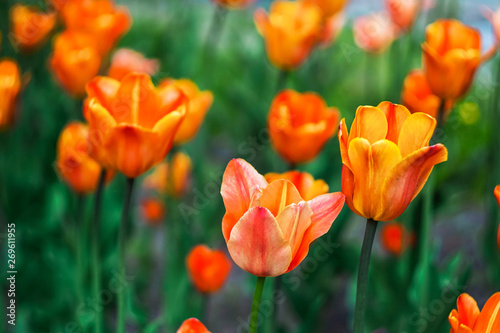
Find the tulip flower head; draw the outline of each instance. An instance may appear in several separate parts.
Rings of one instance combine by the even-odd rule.
[[[345,16],[343,11],[347,4],[349,0],[302,0],[302,2],[312,4],[317,6],[321,9],[323,16],[323,32],[321,38],[321,42],[323,46],[327,46],[333,42],[340,33],[345,22]]]
[[[13,123],[15,112],[17,106],[22,84],[19,66],[15,61],[8,59],[0,59],[0,130],[3,130],[9,127]]]
[[[450,333],[489,333],[500,332],[500,291],[491,296],[480,312],[476,302],[472,297],[465,293],[460,295],[457,300],[457,309],[453,309],[448,318],[451,328]]]
[[[232,259],[239,267],[248,272],[259,277],[277,276],[293,270],[307,255],[310,243],[327,232],[342,208],[344,203],[344,195],[340,192],[321,195],[307,202],[303,199],[292,182],[282,179],[269,183],[248,163],[241,159],[233,159],[228,165],[223,176],[221,192],[226,210],[222,223],[222,230]]]
[[[253,4],[256,0],[212,0],[216,5],[229,9],[243,9],[248,7]]]
[[[428,146],[436,125],[436,120],[427,114],[421,113],[411,114],[406,107],[387,102],[383,102],[376,107],[366,106],[359,106],[349,134],[344,120],[341,121],[339,135],[340,147],[343,165],[342,178],[342,189],[346,197],[346,202],[353,212],[367,219],[371,218],[377,221],[388,221],[393,220],[400,216],[423,187],[432,170],[434,165],[447,160],[447,149],[441,144]]]
[[[141,211],[143,216],[146,223],[152,226],[158,225],[163,219],[165,215],[165,206],[163,202],[159,199],[155,198],[147,198],[141,201]]]
[[[275,66],[283,70],[291,70],[300,66],[306,59],[310,53],[314,45],[320,40],[323,29],[321,9],[315,5],[303,2],[285,1],[280,0],[272,2],[269,15],[261,7],[255,11],[254,18],[257,29],[265,40],[267,54],[271,63]]]
[[[302,3],[303,2],[315,5],[319,7],[322,11],[324,16],[327,17],[331,17],[340,13],[346,6],[349,1],[350,0],[302,0]]]
[[[187,270],[191,280],[198,290],[203,293],[212,293],[219,290],[227,279],[231,270],[231,262],[221,250],[212,250],[205,245],[197,245],[188,254],[186,261]]]
[[[56,23],[56,13],[45,13],[35,6],[28,6],[17,4],[11,7],[10,12],[11,30],[14,42],[22,51],[32,51],[37,48],[46,41],[47,37],[54,27]]]
[[[393,255],[397,257],[401,256],[405,251],[409,245],[412,245],[414,239],[412,234],[407,231],[403,224],[395,222],[396,223],[387,223],[382,226],[381,233],[381,242],[384,249]]]
[[[182,152],[176,152],[169,162],[163,162],[159,164],[154,168],[152,173],[144,180],[144,187],[148,189],[154,190],[161,194],[170,196],[176,198],[180,198],[185,195],[191,186],[192,161],[188,155]]]
[[[375,54],[384,52],[392,43],[396,37],[397,33],[396,27],[389,17],[387,13],[383,12],[379,12],[368,15],[359,17],[355,20],[353,27],[354,40],[358,47],[366,52]]]
[[[96,41],[93,37],[85,33],[73,31],[65,31],[55,38],[53,49],[53,53],[50,59],[50,67],[55,77],[61,86],[71,95],[78,98],[84,96],[86,84],[99,73],[101,62],[101,56],[97,48]]]
[[[198,319],[194,318],[190,318],[190,319],[185,320],[181,326],[177,331],[177,333],[211,333]]]
[[[184,79],[175,80],[173,79],[165,79],[158,85],[162,88],[169,86],[175,86],[178,88],[188,97],[189,101],[188,113],[177,133],[174,142],[177,146],[187,142],[194,138],[198,132],[203,122],[205,116],[213,102],[213,94],[209,91],[200,91],[196,84],[190,80]]]
[[[494,190],[494,195],[496,199],[498,205],[500,210],[500,185],[497,185]],[[499,225],[497,233],[497,246],[500,253],[500,225]]]
[[[426,39],[422,46],[423,56],[424,72],[430,87],[434,94],[443,99],[450,99],[455,100],[463,96],[468,90],[472,82],[477,69],[481,62],[481,41],[479,32],[475,29],[465,25],[459,21],[451,19],[440,19],[428,26],[426,30]]]
[[[187,111],[187,99],[177,87],[155,88],[149,76],[145,74],[132,73],[127,75],[120,81],[107,77],[96,77],[86,87],[88,97],[85,102],[85,116],[89,123],[91,134],[90,142],[92,147],[92,154],[105,168],[119,171],[129,178],[134,178],[144,173],[163,160],[172,146],[175,135]]]
[[[320,195],[328,193],[329,187],[324,180],[315,180],[312,175],[306,172],[295,171],[289,171],[282,174],[274,173],[269,173],[265,175],[266,181],[270,183],[276,180],[283,179],[288,180],[293,183],[304,200],[311,200],[316,197]]]
[[[117,80],[121,80],[125,75],[130,73],[135,72],[147,74],[151,76],[157,74],[159,67],[159,63],[157,59],[147,59],[140,53],[130,49],[122,48],[115,52],[112,58],[110,67],[108,72],[108,76]]]
[[[413,25],[417,17],[421,7],[420,0],[385,0],[385,6],[389,14],[391,19],[398,27],[400,29],[404,31],[408,31]]]
[[[86,124],[79,122],[71,122],[63,130],[60,135],[57,146],[57,155],[56,164],[58,172],[62,179],[78,194],[87,194],[93,192],[97,186],[101,171],[101,167],[89,154],[91,149],[88,141],[89,137],[89,130]],[[112,173],[108,173],[107,181],[112,178]]]
[[[269,132],[273,145],[282,157],[290,163],[295,164],[308,162],[315,158],[329,139],[335,134],[340,116],[338,109],[333,107],[328,108],[322,98],[318,95],[314,93],[306,93],[302,94],[292,90],[285,90],[277,95],[273,101],[269,112],[268,121]]]

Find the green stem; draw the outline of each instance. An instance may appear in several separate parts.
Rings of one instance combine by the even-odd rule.
[[[205,54],[207,54],[211,45],[215,53],[217,50],[218,44],[223,31],[225,19],[226,19],[227,10],[217,5],[214,10],[214,14],[211,21],[210,26],[208,30],[208,35],[206,39],[206,43],[205,45],[206,49]]]
[[[249,333],[255,333],[257,332],[258,322],[259,308],[265,281],[265,277],[258,277],[257,280],[253,299],[251,312],[250,321]]]
[[[100,280],[101,276],[100,269],[100,255],[99,234],[101,213],[102,195],[106,173],[106,170],[103,169],[100,175],[94,198],[94,202],[93,219],[91,227],[92,264],[93,280],[93,293],[96,303],[100,300],[101,281]],[[98,309],[95,313],[95,326],[94,333],[102,333],[103,309]]]
[[[135,178],[127,178],[127,183],[121,219],[121,225],[119,230],[118,249],[118,269],[120,276],[125,277],[126,271],[125,253],[127,233],[128,233],[128,222],[132,195]],[[126,318],[125,303],[125,299],[127,292],[126,287],[124,287],[119,290],[117,297],[118,299],[117,332],[121,333],[125,333]]]
[[[367,219],[367,223],[363,242],[360,259],[358,272],[357,287],[356,302],[354,316],[354,333],[364,333],[365,314],[366,310],[368,285],[369,268],[372,248],[378,222],[370,218],[371,219]]]
[[[443,129],[444,124],[445,112],[446,101],[445,99],[441,99],[436,121],[437,122],[436,129],[439,130]]]
[[[86,272],[85,255],[86,251],[85,250],[87,239],[87,228],[88,226],[84,217],[84,197],[78,194],[77,201],[73,241],[78,245],[76,251],[76,260],[77,264],[76,279],[76,284],[78,299],[78,304],[82,304],[84,302],[85,292],[85,276]]]
[[[282,90],[287,88],[287,83],[290,72],[286,70],[281,70],[278,72],[277,85],[276,91],[277,93],[280,92]]]

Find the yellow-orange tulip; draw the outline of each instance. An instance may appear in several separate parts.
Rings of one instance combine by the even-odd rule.
[[[327,17],[331,17],[341,12],[346,6],[349,1],[350,0],[302,0],[302,2],[304,2],[318,6],[322,11],[324,16]]]
[[[211,333],[198,319],[194,318],[190,318],[190,319],[185,320],[181,326],[177,331],[177,333]]]
[[[173,79],[166,79],[160,83],[159,87],[161,88],[172,85],[177,87],[183,91],[183,92],[190,100],[188,108],[189,111],[177,133],[174,141],[176,145],[182,144],[194,138],[199,130],[206,114],[210,108],[213,102],[213,94],[209,91],[200,91],[196,84],[190,80],[184,79],[175,80]]]
[[[0,62],[0,130],[6,129],[12,124],[21,88],[21,80],[19,67],[15,61],[8,59],[1,59]]]
[[[451,328],[449,333],[491,333],[500,332],[500,292],[497,292],[489,298],[481,311],[479,309],[476,302],[472,297],[465,293],[460,295],[457,300],[457,309],[453,309],[448,318]]]
[[[246,8],[255,2],[255,0],[212,0],[212,2],[213,2],[219,6],[224,7],[230,9],[242,9]]]
[[[450,19],[440,19],[428,26],[426,30],[426,41],[422,44],[424,71],[431,89],[435,95],[442,99],[451,99],[455,100],[463,96],[469,88],[472,82],[477,69],[481,61],[481,41],[479,32],[474,28],[467,26],[456,20]]]
[[[85,92],[85,85],[98,74],[101,63],[101,56],[97,48],[95,38],[87,34],[74,31],[66,31],[56,37],[54,45],[53,53],[50,60],[50,65],[53,73],[60,84],[67,92],[75,97],[82,97]]]
[[[278,94],[273,101],[270,110],[268,118],[268,126],[272,142],[279,153],[289,162],[293,164],[307,162],[315,158],[319,153],[327,141],[335,134],[339,120],[340,114],[337,109],[333,107],[329,108],[321,97],[314,93],[306,93],[302,94],[292,90],[285,90]]]
[[[422,70],[412,70],[407,76],[404,81],[402,96],[402,103],[409,109],[411,113],[421,112],[426,113],[437,119],[441,104],[441,99],[433,93]],[[453,101],[448,100],[445,105],[444,112],[445,110],[445,117],[451,109],[453,105]]]
[[[175,198],[179,198],[186,194],[186,193],[190,188],[191,182],[192,162],[189,156],[182,152],[176,152],[173,156],[169,163],[163,162],[157,165],[154,170],[144,181],[144,187],[157,191],[162,194],[169,195]]]
[[[110,67],[108,72],[108,76],[117,80],[121,80],[125,75],[130,73],[135,72],[147,74],[151,76],[157,73],[159,68],[159,63],[157,59],[147,59],[140,53],[130,49],[122,48],[115,52],[112,58]]]
[[[349,0],[302,0],[302,2],[312,4],[317,6],[321,9],[323,17],[323,30],[321,38],[321,42],[323,46],[326,46],[333,42],[340,33],[345,22],[345,16],[343,10],[347,4]]]
[[[196,245],[189,253],[186,259],[187,270],[191,280],[198,290],[203,293],[212,293],[218,291],[222,286],[228,277],[232,266],[231,262],[222,250],[212,250],[205,245]]]
[[[129,13],[126,7],[120,6],[115,6],[112,0],[72,0],[66,2],[61,9],[61,14],[67,29],[70,30],[82,31],[91,34],[98,42],[98,46],[101,54],[105,54],[111,50],[121,36],[127,32],[131,25],[132,21]]]
[[[31,51],[43,44],[56,24],[56,13],[45,13],[35,6],[28,6],[17,4],[12,7],[10,11],[10,16],[11,32],[16,45],[23,51]]]
[[[311,200],[316,197],[320,195],[328,193],[329,187],[323,179],[315,180],[312,175],[306,172],[295,171],[289,171],[282,174],[276,173],[269,173],[265,175],[266,181],[270,183],[276,180],[283,179],[288,180],[294,184],[298,191],[301,196],[306,200]]]
[[[62,178],[76,193],[83,194],[87,194],[93,192],[97,186],[101,171],[101,166],[89,155],[90,151],[90,146],[88,141],[89,137],[89,130],[87,125],[80,122],[71,122],[62,131],[58,140],[57,149],[57,157],[56,162],[58,173]],[[113,173],[109,173],[107,179],[111,179]]]
[[[344,120],[341,121],[339,136],[340,147],[343,165],[342,178],[342,189],[349,207],[358,215],[378,221],[392,221],[402,214],[409,204],[421,190],[435,165],[447,160],[447,149],[441,144],[428,146],[436,125],[436,120],[425,113],[410,113],[406,107],[383,101],[378,107],[364,106],[359,106],[349,134]]]
[[[165,215],[165,206],[163,202],[159,199],[155,198],[147,198],[141,201],[141,206],[142,215],[144,218],[146,223],[152,226],[156,226],[161,222]]]
[[[390,46],[396,37],[396,27],[385,12],[379,12],[359,17],[354,21],[353,30],[355,43],[363,50],[370,53],[382,53]]]
[[[321,9],[315,5],[302,2],[286,1],[282,1],[278,0],[271,3],[269,16],[264,10],[260,8],[255,11],[254,19],[257,29],[265,40],[267,54],[272,64],[277,67],[284,70],[291,70],[301,65],[309,55],[313,47],[320,40],[323,29],[323,19]]]
[[[239,267],[248,272],[259,277],[276,276],[281,275],[292,270],[299,265],[308,253],[310,243],[327,232],[338,215],[344,204],[344,195],[339,192],[320,195],[309,201],[305,201],[290,181],[282,179],[269,183],[248,163],[241,159],[233,159],[228,165],[223,176],[221,192],[226,210],[222,223],[222,230],[230,254],[233,260]]]
[[[156,89],[147,74],[131,73],[126,76],[120,81],[107,77],[95,77],[87,86],[88,97],[85,103],[85,116],[89,123],[91,135],[92,156],[108,169],[120,171],[130,178],[137,177],[163,160],[172,146],[174,137],[187,111],[187,99],[179,88],[173,87],[168,87],[161,89]]]
[[[413,25],[417,17],[421,7],[420,0],[385,0],[385,6],[389,14],[391,19],[400,29],[405,30],[409,30]]]
[[[500,185],[495,186],[494,195],[496,199],[498,205],[500,210]],[[497,246],[500,253],[500,225],[499,225],[497,233]]]

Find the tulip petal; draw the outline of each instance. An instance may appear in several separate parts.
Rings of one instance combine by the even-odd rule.
[[[387,120],[388,124],[388,128],[387,139],[397,144],[398,144],[398,139],[400,135],[400,131],[405,121],[410,115],[410,113],[408,109],[402,105],[395,104],[388,102],[381,102],[377,107],[385,113]]]
[[[475,323],[480,312],[476,302],[469,294],[463,293],[457,299],[457,314],[458,322],[462,325],[472,328],[474,327]]]
[[[258,8],[254,13],[254,22],[257,30],[260,35],[265,36],[267,27],[269,23],[268,15],[267,14],[264,9],[260,8]]]
[[[383,111],[378,108],[370,106],[360,106],[357,110],[355,119],[352,124],[349,139],[351,140],[358,137],[361,137],[365,139],[371,144],[375,142],[386,138],[388,131],[388,124],[387,119]]]
[[[244,270],[256,276],[277,276],[285,273],[292,259],[292,254],[290,246],[284,236],[275,218],[268,209],[261,207],[253,207],[245,213],[232,229],[227,244],[230,255],[238,266]]]
[[[430,174],[434,165],[446,161],[448,153],[446,148],[441,144],[422,148],[408,155],[402,160],[392,169],[384,183],[382,189],[382,206],[387,208],[380,211],[374,218],[379,221],[387,221],[392,220],[401,215],[409,204],[421,190]]]
[[[87,106],[86,109],[88,110],[86,113],[87,120],[89,124],[89,142],[91,147],[89,154],[107,169],[113,169],[113,165],[108,162],[108,156],[103,149],[103,144],[107,139],[107,137],[112,128],[117,125],[115,120],[111,115],[97,100],[93,98],[85,102]]]
[[[110,110],[112,104],[120,86],[120,82],[114,79],[107,77],[100,76],[94,78],[87,84],[85,89],[89,99],[95,97],[103,107]]]
[[[222,226],[224,237],[227,243],[232,229],[234,225],[245,213],[248,209],[254,192],[258,189],[265,188],[268,184],[264,177],[257,172],[249,163],[242,159],[234,159],[229,162],[224,173],[221,188],[221,193],[226,210],[226,213],[223,219]]]
[[[186,113],[186,107],[183,105],[177,110],[169,113],[158,121],[153,128],[153,132],[158,133],[161,146],[161,150],[156,152],[164,158],[167,154],[171,147],[175,136],[185,117]]]
[[[292,251],[292,256],[295,256],[299,248],[305,232],[309,227],[311,223],[311,219],[312,211],[307,202],[301,201],[300,203],[287,206],[276,218],[277,221],[284,236],[288,241]]]
[[[405,157],[411,153],[423,147],[428,146],[429,142],[433,135],[436,125],[436,120],[427,114],[421,113],[415,113],[410,115],[403,124],[400,132],[398,145],[401,151],[402,156]]]
[[[286,207],[294,203],[298,203],[303,200],[298,191],[293,183],[288,180],[283,179],[279,179],[270,183],[267,187],[263,189],[263,193],[259,199],[258,205],[267,208],[274,216],[278,216],[279,213]]]
[[[292,270],[298,266],[308,254],[310,244],[315,240],[328,232],[331,226],[343,207],[345,200],[345,195],[339,192],[321,195],[307,202],[313,213],[310,226],[305,233],[299,248],[294,257],[287,271],[288,272]]]
[[[349,166],[348,149],[349,131],[348,133],[347,127],[345,122],[345,118],[340,121],[338,136],[339,140],[340,148],[342,163],[345,165]]]
[[[474,332],[489,333],[493,333],[500,332],[500,291],[491,296],[484,306],[477,318],[476,323],[474,327]]]

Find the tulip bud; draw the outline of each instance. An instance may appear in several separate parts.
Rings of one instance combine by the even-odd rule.
[[[163,202],[159,199],[155,198],[148,198],[141,201],[141,207],[142,215],[146,223],[152,226],[158,225],[163,219],[165,215],[165,206]]]
[[[0,62],[0,130],[3,130],[9,127],[12,123],[14,119],[15,110],[18,103],[19,96],[21,89],[21,84],[20,69],[15,61],[7,59],[1,59]]]
[[[117,80],[121,80],[125,75],[130,73],[135,72],[147,74],[151,76],[156,74],[159,68],[159,63],[157,59],[149,59],[145,58],[142,54],[132,50],[123,48],[115,52],[112,58],[110,67],[108,73],[109,77],[113,78]]]
[[[11,31],[14,41],[21,51],[33,51],[46,41],[47,37],[54,27],[56,23],[56,13],[45,13],[35,6],[28,6],[17,4],[12,7],[10,11]]]
[[[231,263],[224,253],[219,250],[212,250],[205,245],[197,245],[188,254],[186,261],[187,270],[191,280],[198,290],[203,293],[210,293],[218,291],[222,286],[228,277],[231,270]]]
[[[421,7],[420,0],[385,0],[385,5],[388,12],[392,21],[402,30],[407,31],[412,27],[417,17]]]
[[[177,331],[177,333],[211,333],[199,320],[194,318],[190,318],[190,319],[185,320],[181,326]]]
[[[400,223],[396,222],[397,223],[384,223],[381,230],[381,242],[384,249],[388,252],[397,257],[401,256],[409,246],[413,244],[414,238],[412,234],[408,232],[404,226]]]

